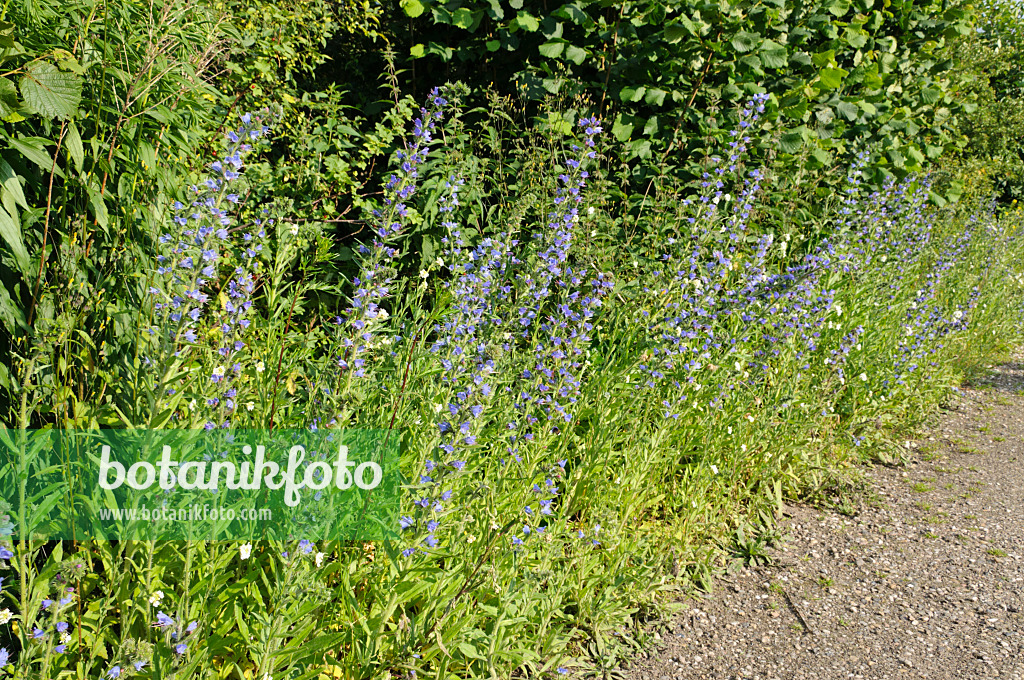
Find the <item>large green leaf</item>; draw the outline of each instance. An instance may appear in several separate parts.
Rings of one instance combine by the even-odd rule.
[[[756,34],[744,31],[740,31],[732,38],[731,43],[732,47],[737,51],[743,53],[751,51],[756,48],[761,37]]]
[[[781,69],[786,67],[788,63],[788,54],[786,48],[782,45],[771,40],[765,40],[762,44],[759,51],[759,56],[764,67],[769,68]]]
[[[30,268],[30,259],[22,237],[20,226],[12,216],[4,209],[0,206],[0,238],[7,244],[15,258],[18,267],[24,274],[28,275]]]
[[[82,79],[72,73],[62,72],[52,64],[37,61],[30,64],[19,82],[21,92],[26,104],[35,112],[46,117],[54,117],[64,120],[74,117],[82,96]]]
[[[842,86],[842,82],[848,73],[846,70],[839,68],[823,68],[819,73],[819,81],[821,85],[828,89],[837,89]]]
[[[0,158],[0,184],[2,184],[4,190],[12,195],[17,204],[26,209],[29,208],[18,177],[6,160]]]
[[[423,14],[426,8],[424,4],[418,0],[400,0],[400,5],[406,15],[411,18],[415,18]]]
[[[17,90],[13,82],[6,78],[0,78],[0,118],[5,118],[15,111],[18,105],[17,94]]]

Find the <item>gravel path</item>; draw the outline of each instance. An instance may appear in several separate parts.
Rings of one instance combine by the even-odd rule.
[[[686,609],[675,618],[658,654],[635,663],[625,676],[631,680],[658,680],[702,678],[810,679],[885,678],[1024,678],[1024,363],[1002,365],[978,387],[965,389],[955,408],[942,414],[924,439],[911,445],[918,450],[909,467],[873,467],[867,475],[875,500],[862,505],[853,517],[802,507],[789,506],[781,529],[789,536],[772,552],[773,566],[749,568],[720,581],[712,596],[685,603]]]

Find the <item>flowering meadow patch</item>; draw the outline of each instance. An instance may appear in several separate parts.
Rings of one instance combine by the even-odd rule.
[[[246,173],[259,143],[274,134],[270,112],[242,115],[228,125],[224,150],[174,202],[152,245],[153,262],[136,262],[141,302],[134,356],[110,357],[133,369],[135,401],[116,405],[123,427],[152,444],[169,435],[205,442],[188,465],[153,445],[149,457],[98,449],[74,465],[96,467],[97,482],[82,494],[78,476],[44,481],[74,467],[22,427],[5,431],[0,539],[0,672],[23,678],[393,678],[549,677],[609,671],[646,636],[641,623],[661,606],[657,590],[705,583],[740,526],[768,534],[783,499],[825,500],[841,491],[842,471],[862,456],[892,456],[888,431],[878,425],[941,401],[970,357],[990,356],[1019,338],[1019,326],[1003,309],[1022,309],[1020,224],[983,206],[929,204],[931,178],[910,176],[874,188],[863,177],[868,151],[853,164],[825,222],[813,228],[770,221],[765,198],[776,170],[750,162],[751,136],[772,112],[770,94],[752,95],[690,185],[659,191],[641,237],[606,249],[595,244],[606,223],[601,193],[610,191],[601,149],[611,143],[606,121],[580,115],[522,184],[540,188],[515,214],[478,221],[466,205],[480,176],[457,142],[461,112],[451,91],[436,88],[410,117],[410,131],[366,220],[367,236],[344,263],[325,239],[310,245],[274,203],[248,202],[259,175]],[[247,505],[293,510],[286,524],[257,515],[234,521],[202,514],[202,533],[175,534],[162,514],[157,534],[102,532],[99,510],[137,486],[148,491],[146,511],[203,504],[204,493],[247,489]],[[332,489],[360,490],[360,533],[331,533],[339,512]],[[249,431],[262,432],[291,452],[267,487],[256,484],[265,463]],[[338,444],[368,431],[376,448],[393,456],[374,485],[376,458],[342,459]],[[442,235],[437,264],[416,265],[413,227],[430,221]],[[56,535],[39,529],[64,517],[78,533]]]

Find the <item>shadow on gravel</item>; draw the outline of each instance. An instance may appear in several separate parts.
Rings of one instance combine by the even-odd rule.
[[[990,389],[1016,395],[1024,395],[1024,363],[1016,361],[996,365],[972,377],[965,382],[964,386],[985,389]]]

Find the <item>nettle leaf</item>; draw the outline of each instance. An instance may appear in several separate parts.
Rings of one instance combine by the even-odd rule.
[[[732,39],[730,44],[738,52],[743,53],[751,51],[757,46],[760,36],[744,31],[739,31]]]
[[[19,82],[21,92],[26,104],[35,112],[41,115],[67,120],[75,116],[82,96],[82,79],[74,74],[63,72],[52,64],[44,62],[32,62]]]

